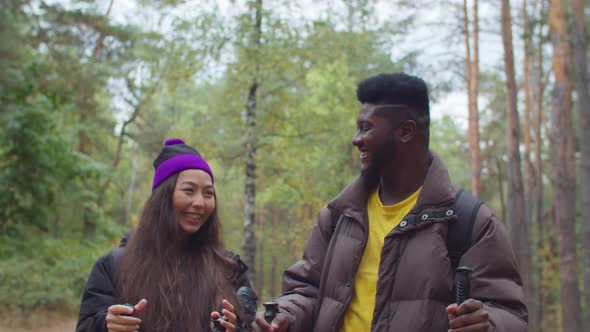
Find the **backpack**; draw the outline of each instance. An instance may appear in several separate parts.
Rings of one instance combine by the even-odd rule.
[[[455,204],[453,209],[458,218],[457,222],[449,224],[447,239],[447,249],[453,271],[457,268],[463,255],[471,246],[471,239],[474,225],[477,214],[483,202],[470,193],[461,188],[457,193]],[[338,221],[340,213],[332,210],[331,238],[335,231]]]
[[[457,222],[449,224],[447,239],[447,248],[453,271],[457,268],[463,255],[471,246],[471,240],[473,231],[473,227],[479,210],[483,202],[470,193],[461,189],[456,193],[455,212],[458,217]]]

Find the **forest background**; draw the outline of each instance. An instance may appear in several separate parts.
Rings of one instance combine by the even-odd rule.
[[[210,162],[215,173],[225,244],[245,260],[262,301],[280,294],[281,272],[300,257],[317,211],[359,173],[359,156],[350,143],[359,106],[354,94],[358,81],[381,72],[404,71],[425,78],[431,91],[431,148],[444,158],[454,181],[483,199],[507,225],[523,273],[530,314],[530,331],[588,331],[590,324],[590,144],[590,108],[587,47],[590,6],[582,0],[426,0],[404,1],[356,0],[309,1],[283,0],[168,1],[128,0],[2,0],[0,4],[0,300],[0,316],[33,324],[49,313],[75,320],[83,288],[94,261],[116,245],[123,234],[136,224],[153,176],[152,162],[166,138],[179,137],[198,148]]]

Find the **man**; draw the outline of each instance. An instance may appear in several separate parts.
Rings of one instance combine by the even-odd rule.
[[[260,312],[253,326],[255,331],[325,332],[394,331],[406,332],[427,331],[504,331],[509,332],[526,331],[527,314],[519,272],[505,228],[486,206],[481,206],[474,221],[470,247],[461,258],[461,264],[471,268],[471,297],[458,307],[454,304],[453,291],[454,273],[448,256],[447,241],[449,226],[458,220],[453,210],[457,189],[452,183],[440,158],[429,150],[429,104],[427,87],[422,79],[402,73],[376,75],[360,82],[356,94],[361,104],[357,119],[357,128],[351,143],[360,150],[361,175],[349,185],[320,212],[309,239],[302,259],[284,272],[283,295],[278,298],[279,312],[270,325]]]

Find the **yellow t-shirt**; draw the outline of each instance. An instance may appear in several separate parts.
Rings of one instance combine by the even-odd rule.
[[[367,204],[367,208],[369,223],[369,237],[359,266],[355,276],[354,290],[352,298],[345,313],[343,325],[340,332],[349,332],[370,331],[375,304],[376,289],[380,259],[382,249],[386,235],[401,222],[402,218],[407,215],[416,203],[417,199],[422,188],[420,187],[417,191],[403,201],[393,205],[385,206],[382,204],[378,194],[378,188],[370,197]]]

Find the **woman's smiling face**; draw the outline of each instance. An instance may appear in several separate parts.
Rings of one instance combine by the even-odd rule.
[[[172,203],[175,210],[177,223],[179,224],[179,229],[184,236],[195,234],[208,219],[214,210],[216,205],[214,188],[212,178],[207,172],[197,169],[188,169],[179,173],[176,183],[172,199]]]

